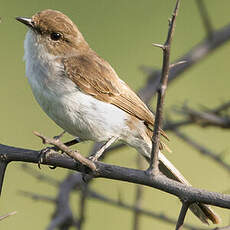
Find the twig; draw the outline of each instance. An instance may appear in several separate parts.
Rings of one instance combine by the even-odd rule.
[[[185,217],[189,207],[189,203],[187,202],[182,202],[182,206],[178,219],[176,226],[176,230],[182,230],[184,222]]]
[[[73,150],[69,148],[58,139],[54,139],[48,138],[41,134],[35,131],[34,130],[34,135],[42,139],[44,145],[45,144],[51,144],[58,148],[67,154],[72,158],[81,163],[81,164],[86,166],[93,171],[96,171],[96,167],[94,163],[80,154],[78,151],[74,150]]]
[[[220,105],[213,109],[210,109],[205,106],[201,105],[203,109],[203,111],[198,111],[191,109],[185,105],[180,109],[176,108],[173,109],[177,112],[184,114],[188,116],[189,118],[184,120],[173,122],[169,120],[166,120],[164,125],[163,130],[167,131],[168,130],[173,130],[181,127],[182,126],[197,124],[203,127],[212,126],[217,126],[223,128],[229,128],[230,124],[230,116],[226,116],[220,115],[227,111],[230,107],[230,102],[227,102]]]
[[[2,216],[0,216],[0,221],[10,216],[12,216],[16,214],[17,212],[18,211],[14,211],[12,212]]]
[[[212,126],[228,129],[230,128],[230,116],[221,116],[218,111],[218,115],[216,111],[214,114],[211,110],[209,111],[197,111],[190,108],[186,106],[183,106],[181,110],[177,111],[179,112],[186,115],[188,118],[192,123],[193,124],[197,124],[203,127]]]
[[[230,109],[230,101],[229,101],[225,103],[224,103],[216,108],[212,110],[209,111],[216,114],[220,114],[220,113],[229,109]]]
[[[186,63],[185,59],[184,61],[182,61],[170,64],[169,66],[170,70],[171,68],[175,68],[175,67],[180,65]]]
[[[59,193],[56,199],[56,201],[57,199],[55,212],[52,220],[51,221],[50,226],[52,226],[53,227],[49,229],[52,229],[58,226],[68,225],[69,226],[74,226],[78,229],[80,230],[84,227],[83,226],[85,219],[85,214],[87,199],[86,200],[88,193],[88,186],[90,182],[93,177],[92,176],[88,176],[87,181],[86,183],[86,174],[82,175],[81,173],[75,173],[67,176],[60,185],[59,188]],[[78,219],[75,215],[75,219],[69,204],[70,202],[70,197],[72,190],[77,191],[81,191],[81,194],[79,206],[79,212]],[[89,154],[89,156],[100,148],[100,143],[94,145]],[[65,214],[63,218],[62,213],[64,209]],[[84,176],[84,181],[83,179]]]
[[[166,89],[167,87],[168,78],[170,62],[170,54],[171,44],[175,28],[175,23],[176,17],[178,13],[180,0],[177,0],[175,8],[171,19],[169,23],[169,28],[167,38],[165,44],[160,46],[162,48],[163,52],[163,61],[162,74],[160,82],[160,88],[158,91],[157,107],[156,111],[156,115],[154,125],[154,130],[152,140],[153,145],[152,148],[149,170],[152,171],[153,175],[155,175],[159,173],[158,163],[158,156],[160,141],[160,137],[161,133],[160,129],[162,125],[163,115],[163,107]]]
[[[216,49],[230,40],[230,24],[218,30],[213,31],[212,35],[212,39],[207,38],[205,39],[195,46],[189,51],[184,55],[175,61],[175,63],[177,63],[181,61],[186,61],[184,64],[178,65],[170,69],[168,81],[169,79],[169,83],[170,83],[180,77],[183,72],[184,74],[184,72],[209,55]],[[148,103],[155,94],[157,90],[159,87],[161,75],[161,70],[157,70],[159,71],[153,70],[151,74],[149,74],[147,83],[146,84],[138,93],[141,98],[148,104]]]

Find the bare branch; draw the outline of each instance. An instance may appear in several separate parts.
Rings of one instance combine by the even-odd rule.
[[[93,190],[89,189],[88,188],[87,194],[86,192],[88,198],[103,202],[107,204],[109,204],[115,207],[122,208],[126,210],[131,211],[138,212],[140,216],[141,215],[146,216],[152,218],[158,219],[158,220],[169,224],[174,225],[178,222],[176,220],[167,216],[162,213],[158,213],[144,209],[135,205],[130,205],[125,202],[120,200],[120,199],[116,200],[105,196]],[[22,195],[26,196],[32,199],[38,200],[45,201],[48,199],[48,201],[55,203],[57,202],[57,200],[53,198],[46,196],[40,195],[30,192],[24,192],[23,190]],[[205,228],[200,228],[196,226],[186,224],[183,226],[187,229],[194,230],[208,230]],[[72,188],[74,188],[77,183],[78,185],[78,181],[73,179],[68,181],[70,182]],[[78,173],[74,174],[72,174],[71,177],[78,177]],[[78,192],[79,191],[75,189],[71,190],[74,192]]]
[[[158,155],[160,143],[160,139],[162,123],[163,119],[163,109],[165,94],[167,87],[168,78],[170,62],[170,54],[171,44],[175,28],[175,23],[176,17],[178,13],[180,0],[176,0],[176,4],[171,20],[170,20],[168,33],[166,41],[163,47],[164,47],[163,52],[163,62],[162,73],[160,83],[160,88],[158,91],[158,95],[156,113],[154,124],[154,130],[152,140],[152,149],[150,162],[149,167],[149,171],[152,171],[153,175],[155,175],[159,173],[158,163]]]
[[[221,116],[219,111],[217,115],[216,111],[214,114],[212,111],[198,111],[190,108],[186,106],[183,106],[181,110],[177,111],[187,116],[190,121],[191,119],[192,123],[193,124],[197,124],[203,127],[212,126],[229,129],[230,127],[230,116]]]
[[[165,215],[161,213],[158,213],[144,209],[139,207],[139,208],[133,205],[130,205],[120,200],[117,201],[117,200],[112,199],[100,194],[97,192],[90,190],[88,192],[88,196],[91,198],[104,202],[117,207],[122,208],[126,210],[138,212],[140,216],[141,215],[142,215],[157,219],[160,221],[164,222],[162,223],[167,223],[172,225],[176,225],[177,221],[176,220]],[[206,230],[206,228],[199,228],[199,227],[187,224],[185,224],[184,227],[191,230]]]
[[[169,75],[168,79],[170,83],[180,77],[182,73],[183,73],[190,68],[212,53],[215,49],[220,48],[220,46],[224,44],[228,41],[230,40],[230,24],[220,29],[212,32],[212,39],[206,38],[194,47],[183,56],[175,61],[175,63],[177,63],[181,61],[186,61],[185,63],[174,67],[170,69]],[[161,72],[160,70],[156,71],[154,70],[149,76],[145,86],[138,93],[141,98],[148,104],[148,103],[155,94],[160,84]]]
[[[59,187],[59,191],[58,195],[56,199],[56,209],[52,219],[47,229],[49,230],[53,230],[57,228],[57,227],[66,226],[70,227],[71,226],[75,226],[78,230],[80,226],[80,219],[75,216],[74,218],[70,205],[70,199],[71,191],[75,188],[77,188],[82,185],[83,182],[81,173],[77,173],[74,177],[73,174],[69,175],[60,185]]]
[[[169,69],[170,67],[170,69],[182,64],[186,63],[185,59],[184,61],[181,61],[176,63],[170,64]]]
[[[53,145],[67,154],[72,158],[81,163],[81,164],[86,166],[93,171],[96,171],[96,167],[94,163],[80,154],[78,151],[74,150],[72,150],[69,148],[58,139],[50,138],[48,138],[41,134],[37,132],[34,132],[35,135],[42,139],[43,143],[46,144],[51,144]]]
[[[100,162],[95,162],[97,173],[91,172],[93,176],[98,177],[117,180],[140,184],[156,188],[163,191],[174,195],[181,198],[185,198],[192,202],[196,201],[201,203],[208,204],[224,208],[230,208],[230,195],[223,194],[212,192],[207,191],[200,189],[195,188],[179,183],[168,178],[162,175],[158,175],[154,177],[150,176],[145,171],[123,167],[107,164]],[[17,148],[4,145],[0,144],[0,155],[4,154],[6,158],[9,162],[16,161],[28,162],[37,164],[39,159],[39,152],[27,149]],[[62,155],[58,153],[50,153],[46,158],[43,164],[70,169],[78,171],[85,173],[85,169],[81,163],[74,160],[68,157]]]

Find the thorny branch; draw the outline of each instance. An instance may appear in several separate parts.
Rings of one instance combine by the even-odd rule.
[[[173,83],[176,79],[180,77],[182,73],[183,73],[193,66],[198,63],[209,55],[222,45],[226,43],[226,42],[230,40],[230,24],[218,30],[214,31],[213,31],[211,39],[210,38],[206,38],[194,47],[184,55],[175,61],[175,63],[177,63],[183,61],[187,61],[182,64],[178,65],[170,69],[169,74],[169,79],[168,77],[169,83]],[[139,92],[140,97],[148,104],[149,102],[156,93],[160,83],[161,74],[161,70],[154,70],[149,74],[148,79],[145,85]]]
[[[159,173],[158,163],[158,155],[160,143],[161,130],[163,119],[163,108],[165,95],[167,87],[168,79],[170,64],[170,52],[172,40],[175,28],[175,22],[179,9],[180,0],[177,0],[175,8],[173,12],[172,18],[169,21],[169,28],[167,38],[165,44],[163,45],[153,44],[163,49],[163,59],[162,74],[160,82],[160,87],[158,90],[157,106],[156,110],[156,114],[155,118],[153,135],[152,140],[152,149],[150,162],[149,166],[149,170],[152,171],[153,175],[155,175]]]
[[[192,109],[185,105],[180,110],[176,110],[180,113],[187,117],[187,122],[191,124],[196,124],[202,127],[214,126],[217,127],[228,129],[230,129],[230,113],[229,115],[225,115],[224,113],[229,107],[230,109],[230,104],[229,102],[222,105],[216,109],[212,110],[199,111]]]
[[[81,163],[81,164],[86,166],[93,171],[97,170],[96,169],[96,167],[94,163],[80,154],[78,151],[74,150],[73,150],[68,147],[58,139],[50,138],[48,138],[41,134],[37,132],[34,132],[34,134],[38,137],[42,139],[43,144],[49,144],[53,145],[67,154],[72,158]]]
[[[93,171],[91,176],[124,181],[139,184],[145,185],[151,187],[153,187],[181,198],[185,198],[190,200],[225,208],[230,208],[230,195],[221,194],[213,192],[209,192],[201,189],[198,189],[188,186],[182,184],[172,180],[162,175],[158,175],[154,177],[150,177],[145,171],[113,165],[107,164],[100,162],[94,162],[97,170],[95,175]],[[9,162],[18,161],[36,163],[38,163],[40,153],[36,151],[6,146],[0,144],[0,154],[5,156]],[[43,164],[48,165],[70,169],[85,173],[85,167],[82,167],[82,164],[68,157],[63,156],[57,153],[50,153],[44,160]]]

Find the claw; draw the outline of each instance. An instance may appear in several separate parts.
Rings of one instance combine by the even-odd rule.
[[[97,154],[90,156],[87,158],[92,161],[93,162],[94,162],[98,161],[98,157],[95,155]]]
[[[41,165],[44,161],[45,156],[51,152],[52,151],[57,151],[59,150],[55,147],[49,147],[42,149],[39,154],[38,159],[39,157],[38,162],[38,168],[41,169]],[[49,167],[53,169],[56,168],[55,166],[51,166]]]

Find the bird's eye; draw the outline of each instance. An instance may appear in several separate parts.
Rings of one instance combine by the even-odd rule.
[[[57,41],[61,39],[62,35],[61,34],[56,32],[52,32],[50,35],[50,38],[55,41]]]

